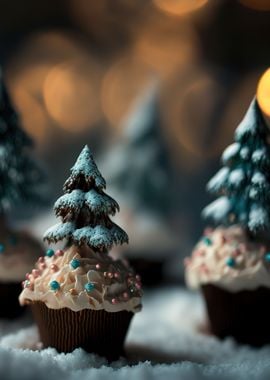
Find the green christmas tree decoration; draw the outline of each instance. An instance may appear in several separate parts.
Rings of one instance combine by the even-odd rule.
[[[95,163],[91,152],[88,146],[85,146],[71,170],[71,174],[64,184],[64,195],[59,198],[54,205],[54,209],[57,216],[61,217],[62,222],[51,228],[44,234],[44,239],[50,243],[54,243],[66,239],[69,245],[75,244],[79,246],[85,244],[95,251],[106,252],[115,244],[119,244],[128,243],[128,236],[120,227],[113,223],[109,216],[113,216],[119,209],[118,203],[104,192],[106,184]]]
[[[45,200],[43,194],[43,190],[45,175],[35,160],[31,156],[30,151],[33,147],[33,143],[29,136],[24,131],[21,127],[19,118],[12,104],[2,78],[1,69],[0,72],[0,215],[4,214],[16,205],[21,205],[26,202],[29,204],[42,204]]]
[[[162,131],[157,88],[154,86],[150,90],[148,89],[138,102],[123,124],[123,134],[120,143],[113,147],[106,162],[106,167],[108,174],[108,181],[112,187],[116,189],[127,200],[129,205],[135,210],[149,213],[163,217],[168,216],[173,210],[175,201],[174,186],[168,187],[168,183],[172,183],[172,169],[166,144]]]
[[[217,225],[229,226],[235,224],[241,225],[252,235],[256,235],[262,232],[270,231],[270,147],[269,142],[270,134],[259,107],[255,98],[251,104],[244,118],[238,127],[235,132],[235,142],[224,150],[222,157],[222,162],[223,166],[209,182],[207,186],[208,191],[213,194],[218,196],[218,199],[206,207],[203,211],[203,216]]]

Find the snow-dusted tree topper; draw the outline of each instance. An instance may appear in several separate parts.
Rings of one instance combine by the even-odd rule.
[[[64,190],[65,194],[56,201],[54,208],[56,215],[62,217],[62,222],[54,226],[47,231],[44,236],[45,241],[57,243],[55,242],[65,239],[71,244],[82,245],[84,243],[96,251],[105,252],[115,244],[119,244],[128,243],[128,237],[126,233],[110,219],[109,215],[114,215],[119,209],[118,203],[104,192],[106,184],[95,163],[89,147],[85,146],[71,170],[71,174],[64,184]]]
[[[33,145],[32,141],[20,126],[20,121],[16,112],[13,107],[3,81],[0,68],[0,214],[4,214],[8,210],[16,204],[26,201],[30,203],[40,203],[43,199],[42,186],[44,183],[44,174],[36,162],[31,156],[29,150]]]
[[[236,130],[235,135],[235,142],[226,148],[222,156],[222,162],[224,166],[217,173],[209,182],[207,187],[208,191],[220,197],[203,210],[203,216],[218,225],[228,225],[237,224],[241,225],[251,233],[255,235],[262,231],[270,231],[270,149],[269,142],[270,136],[269,131],[264,121],[256,99],[254,99],[251,104],[244,118]]]

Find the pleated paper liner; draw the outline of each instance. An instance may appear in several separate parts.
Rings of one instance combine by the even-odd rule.
[[[254,290],[246,290],[233,293],[213,285],[208,284],[201,287],[205,299],[210,325],[211,332],[221,338],[231,336],[240,343],[259,347],[270,343],[270,289],[263,287],[258,288]]]
[[[21,283],[0,283],[0,305],[1,303],[0,312],[0,318],[3,319],[14,319],[21,316],[25,310],[25,308],[22,308],[19,303],[18,298],[21,292],[22,288]]]
[[[54,347],[57,351],[66,353],[71,352],[75,349],[80,347],[90,353],[95,353],[105,357],[110,361],[117,360],[120,356],[124,356],[124,340],[134,313],[126,311],[114,312],[107,312],[103,310],[94,310],[86,309],[75,312],[67,308],[57,309],[50,309],[42,302],[32,302],[31,306],[34,317],[38,326],[41,340],[44,348],[49,347]]]

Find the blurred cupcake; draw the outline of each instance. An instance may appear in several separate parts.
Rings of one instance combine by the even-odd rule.
[[[201,288],[205,299],[212,332],[222,338],[229,336],[234,337],[237,341],[257,346],[270,343],[270,330],[269,326],[270,314],[270,256],[269,248],[270,244],[270,178],[269,174],[270,166],[269,130],[264,121],[256,100],[253,100],[245,117],[236,130],[235,135],[235,142],[226,149],[222,156],[223,166],[208,184],[208,190],[219,197],[204,209],[203,216],[219,227],[213,230],[208,229],[203,237],[196,247],[190,259],[186,259],[186,277],[188,285],[193,288]]]
[[[0,300],[1,304],[0,313],[0,318],[14,318],[20,316],[23,311],[18,302],[18,297],[21,291],[21,283],[24,278],[26,273],[32,270],[33,264],[42,252],[41,245],[26,232],[16,232],[2,227],[0,231]]]
[[[126,233],[110,219],[108,215],[113,215],[119,208],[118,204],[102,190],[106,187],[105,181],[98,170],[87,145],[81,153],[77,161],[71,170],[71,174],[64,186],[65,194],[56,201],[55,206],[56,215],[62,217],[62,222],[48,230],[45,234],[45,239],[49,242],[66,241],[66,248],[54,252],[51,248],[47,251],[46,256],[39,259],[36,267],[24,282],[24,289],[19,297],[21,305],[30,304],[39,329],[41,340],[44,347],[54,347],[60,352],[69,352],[80,346],[88,352],[93,352],[113,360],[124,354],[123,347],[126,334],[133,315],[141,309],[141,287],[140,278],[134,274],[133,270],[119,260],[113,260],[108,254],[108,250],[115,244],[121,244],[129,241]]]
[[[28,210],[35,205],[44,203],[44,177],[43,172],[36,161],[31,157],[31,150],[33,143],[31,139],[21,127],[19,118],[12,104],[2,78],[1,67],[0,70],[0,301],[1,305],[0,312],[0,317],[5,317],[9,318],[18,316],[22,311],[18,303],[18,296],[21,290],[20,284],[26,273],[31,269],[37,258],[41,254],[42,250],[38,242],[28,234],[23,232],[15,232],[9,226],[8,222],[11,210],[18,209],[22,210],[27,204]]]
[[[186,259],[186,282],[192,289],[201,289],[205,299],[209,318],[211,331],[221,338],[232,336],[239,342],[259,346],[270,342],[270,331],[269,327],[270,309],[267,305],[270,300],[270,253],[268,253],[264,244],[250,241],[245,231],[238,225],[227,228],[220,227],[213,230],[208,230],[196,246],[190,259]]]

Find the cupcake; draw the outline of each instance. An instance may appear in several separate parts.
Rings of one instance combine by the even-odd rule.
[[[141,299],[142,293],[140,279],[127,264],[120,260],[115,260],[107,254],[113,245],[127,243],[129,238],[121,228],[111,221],[109,215],[114,215],[119,209],[118,203],[104,192],[106,184],[95,163],[87,145],[82,151],[71,171],[71,175],[64,184],[64,195],[57,200],[54,207],[57,216],[61,216],[62,222],[48,230],[43,237],[50,243],[64,241],[62,250],[49,249],[44,256],[39,258],[35,268],[24,283],[24,288],[19,298],[21,305],[30,304],[38,326],[43,347],[54,347],[60,352],[70,352],[79,347],[113,360],[124,354],[123,345],[128,328],[133,315],[141,309]]]
[[[0,317],[9,318],[18,316],[22,311],[18,302],[18,297],[21,290],[21,281],[24,279],[25,273],[31,269],[37,258],[43,251],[39,243],[26,232],[16,232],[9,225],[8,221],[12,210],[20,208],[26,205],[30,208],[34,205],[41,204],[43,196],[42,189],[43,173],[35,161],[31,156],[31,150],[33,142],[21,127],[19,118],[12,104],[5,86],[3,82],[0,68],[0,180],[1,184],[0,189],[0,301],[1,305],[0,312]],[[16,221],[11,220],[12,224]]]
[[[269,131],[265,123],[256,100],[253,100],[245,117],[235,132],[235,142],[225,150],[222,157],[223,167],[210,181],[207,189],[220,197],[204,209],[203,215],[217,226],[213,229],[206,229],[205,234],[196,246],[191,257],[185,260],[187,284],[192,288],[200,288],[205,300],[212,332],[221,338],[232,336],[239,342],[257,346],[270,343],[270,331],[269,327],[270,313],[270,260],[269,243],[270,221],[270,178],[269,174],[270,164]]]
[[[0,299],[1,303],[0,314],[0,318],[14,318],[20,316],[23,311],[18,301],[18,297],[21,291],[21,283],[24,278],[26,273],[32,270],[33,264],[37,259],[39,255],[43,252],[41,245],[32,237],[26,232],[16,232],[6,227],[2,226],[0,233]]]

